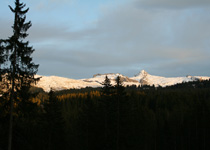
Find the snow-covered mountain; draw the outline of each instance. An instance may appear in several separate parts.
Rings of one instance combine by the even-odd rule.
[[[199,80],[199,78],[194,77],[194,78],[190,76],[184,77],[172,77],[168,78],[164,77],[151,75],[146,72],[147,71],[142,70],[139,74],[134,77],[131,78],[138,81],[142,84],[140,85],[151,85],[151,86],[153,85],[157,87],[158,86],[162,86],[162,87],[174,85],[178,83],[181,83],[186,82]]]
[[[45,89],[43,90],[49,93],[50,89],[55,90],[60,90],[71,89],[73,88],[78,89],[88,87],[94,87],[92,88],[98,87],[102,87],[102,83],[103,83],[106,76],[111,80],[111,84],[115,86],[115,80],[117,76],[120,76],[124,86],[130,85],[128,86],[134,85],[139,86],[143,85],[147,85],[162,86],[162,87],[174,85],[174,84],[186,82],[200,80],[206,80],[210,79],[210,77],[195,76],[177,77],[170,77],[170,78],[158,76],[151,75],[146,72],[147,71],[142,70],[140,73],[133,77],[128,77],[118,73],[114,74],[115,73],[101,74],[97,74],[92,77],[93,78],[86,79],[82,79],[78,80],[61,77],[53,76],[41,76],[37,75],[36,77],[41,77],[40,81],[34,86],[39,87]]]
[[[78,89],[88,87],[99,87],[100,85],[99,83],[93,82],[85,82],[81,80],[78,80],[61,77],[55,76],[41,76],[37,75],[36,77],[41,77],[40,80],[35,86],[38,87],[42,88],[44,91],[49,92],[51,89],[56,91],[68,89]]]
[[[123,82],[124,87],[125,86],[129,85],[134,85],[138,86],[141,85],[138,81],[128,78],[130,77],[124,76],[118,73],[116,74],[111,73],[109,74],[97,74],[93,76],[93,78],[86,79],[82,79],[78,80],[61,77],[53,76],[41,76],[37,75],[36,77],[41,77],[40,80],[35,86],[38,87],[42,88],[44,91],[49,92],[51,89],[56,91],[68,89],[78,89],[87,87],[91,87],[95,88],[97,87],[101,87],[104,85],[102,85],[104,81],[106,76],[110,79],[112,85],[115,85],[115,78],[116,80],[117,76],[121,76],[120,77]]]
[[[101,86],[104,81],[106,76],[110,79],[112,85],[115,85],[115,79],[119,76],[123,82],[124,87],[125,86],[130,85],[128,86],[132,85],[136,85],[137,86],[141,84],[137,81],[121,74],[117,73],[116,74],[112,73],[107,73],[109,74],[97,74],[93,76],[93,78],[86,79],[82,79],[82,81],[92,83],[99,83],[100,85]]]

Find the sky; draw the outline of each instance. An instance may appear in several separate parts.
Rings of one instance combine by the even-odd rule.
[[[76,79],[89,78],[98,73],[119,73],[131,77],[144,69],[150,74],[168,77],[172,77],[192,75],[210,76],[210,0],[29,0],[19,0],[27,4],[25,6],[30,8],[27,14],[27,21],[32,21],[32,27],[28,30],[29,35],[26,39],[35,50],[32,56],[35,63],[40,65],[38,74],[49,76],[54,75]],[[0,39],[4,39],[12,35],[12,31],[11,27],[13,23],[14,17],[7,5],[14,7],[14,0],[0,0]]]

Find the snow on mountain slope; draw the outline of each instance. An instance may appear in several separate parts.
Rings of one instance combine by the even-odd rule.
[[[120,76],[124,86],[130,85],[134,85],[139,86],[140,84],[138,81],[134,80],[120,74],[98,74],[93,76],[93,78],[76,80],[72,79],[65,78],[61,77],[53,76],[41,76],[37,75],[36,77],[41,77],[39,82],[34,86],[38,87],[43,88],[44,91],[49,92],[51,89],[56,91],[68,89],[78,89],[87,87],[91,87],[95,88],[104,86],[101,84],[104,82],[106,75],[107,75],[110,80],[112,85],[115,85],[115,78],[116,80],[117,76]]]
[[[79,80],[70,79],[62,77],[52,76],[41,76],[37,75],[36,77],[41,77],[40,81],[34,86],[38,87],[43,88],[44,91],[48,92],[52,89],[53,90],[60,91],[58,90],[73,89],[73,88],[78,89],[88,87],[96,87],[100,86],[100,84],[94,83],[90,83]]]
[[[138,81],[143,85],[151,85],[151,86],[153,85],[157,87],[158,86],[160,86],[164,87],[174,85],[180,83],[193,81],[202,80],[206,80],[210,79],[210,77],[193,76],[181,77],[168,77],[170,78],[164,77],[151,75],[146,72],[147,71],[142,70],[139,74],[134,77],[130,78]]]
[[[205,80],[209,80],[210,78],[210,77],[204,76],[186,76],[193,79],[194,80],[201,80],[199,81]]]
[[[106,76],[110,79],[112,85],[115,85],[115,80],[117,77],[118,76],[120,77],[123,82],[124,87],[125,86],[130,85],[128,86],[133,85],[139,86],[141,84],[138,81],[131,79],[128,77],[118,73],[114,74],[115,73],[110,73],[106,74],[97,74],[93,76],[93,78],[86,79],[82,79],[82,81],[90,83],[99,83],[101,86],[104,81]]]
[[[104,82],[106,75],[110,80],[112,85],[115,85],[115,79],[119,76],[120,76],[124,86],[128,86],[134,85],[138,86],[145,85],[149,85],[160,86],[164,87],[173,85],[179,83],[201,80],[206,80],[210,79],[210,77],[195,76],[179,77],[170,77],[170,78],[158,76],[151,75],[146,72],[147,71],[142,70],[139,74],[134,77],[128,77],[118,73],[114,74],[115,73],[103,74],[97,74],[93,76],[93,78],[86,79],[82,79],[78,80],[60,77],[54,76],[41,76],[37,75],[36,77],[41,77],[40,81],[34,86],[42,88],[45,90],[43,91],[49,92],[51,89],[56,91],[60,90],[71,89],[73,88],[78,89],[88,87],[94,87],[92,88],[99,87],[103,87],[102,83]]]

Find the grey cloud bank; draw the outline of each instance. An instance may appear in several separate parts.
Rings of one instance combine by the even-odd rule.
[[[140,7],[150,7],[157,8],[174,9],[180,9],[193,8],[197,8],[201,7],[201,8],[205,7],[209,7],[210,5],[210,1],[208,0],[135,0],[135,4],[139,6]]]
[[[103,73],[118,72],[128,76],[132,76],[143,69],[152,74],[164,76],[184,76],[189,74],[210,76],[210,9],[205,9],[210,6],[210,1],[204,0],[132,0],[123,5],[108,8],[102,12],[98,19],[95,23],[94,27],[86,28],[82,30],[72,31],[71,26],[60,24],[59,26],[55,25],[45,24],[35,22],[31,28],[29,33],[30,35],[29,40],[36,50],[34,54],[34,61],[40,64],[39,74],[44,75],[55,75],[68,77],[77,79],[80,78],[87,78],[97,73]],[[4,28],[7,23],[1,21],[0,23]],[[9,32],[8,28],[3,31],[3,35]]]

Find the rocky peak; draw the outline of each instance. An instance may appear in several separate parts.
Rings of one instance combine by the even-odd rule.
[[[149,74],[144,70],[141,71],[135,76],[138,77],[136,76],[145,77]]]

